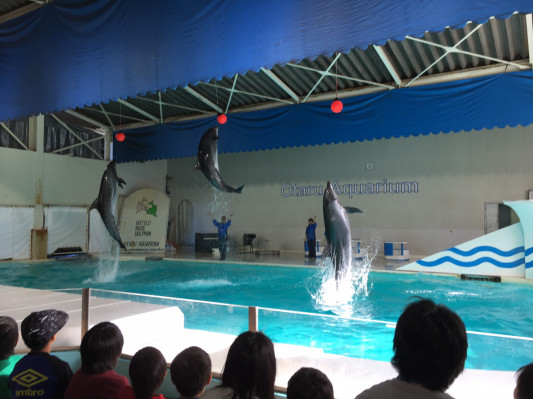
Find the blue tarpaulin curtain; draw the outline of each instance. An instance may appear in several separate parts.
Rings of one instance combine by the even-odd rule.
[[[446,26],[461,27],[468,21],[483,23],[490,17],[505,18],[515,12],[533,12],[532,0],[411,0],[407,1],[389,0],[231,0],[54,0],[40,9],[0,24],[0,120],[73,108],[186,85],[285,63],[356,48],[365,48],[371,44],[382,44],[389,39],[402,39],[407,35],[421,36],[424,31],[442,31]]]
[[[330,109],[330,102],[304,104],[254,112],[231,114],[226,124],[219,127],[218,149],[220,153],[262,150],[289,147],[349,142],[435,133],[524,125],[533,123],[531,108],[533,97],[533,71],[525,71],[426,86],[407,88],[380,93],[343,99],[344,107],[341,114],[333,114]],[[207,129],[218,124],[213,117],[200,120],[165,124],[125,131],[127,139],[121,143],[116,142],[114,146],[115,159],[119,162],[137,161],[195,156],[200,138]]]

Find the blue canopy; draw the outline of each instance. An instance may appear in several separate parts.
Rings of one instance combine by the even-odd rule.
[[[343,99],[344,107],[340,114],[333,114],[330,109],[331,102],[304,104],[253,112],[229,114],[227,123],[220,126],[218,147],[220,153],[273,149],[277,148],[370,140],[375,139],[467,130],[533,124],[533,113],[531,107],[533,96],[533,71],[525,71],[426,86],[407,88]],[[209,127],[218,125],[214,117],[193,121],[172,123],[125,131],[127,139],[123,142],[115,142],[114,148],[115,158],[118,162],[137,161],[195,156],[200,138]]]
[[[468,21],[483,23],[490,17],[505,18],[515,12],[533,12],[533,2],[529,0],[412,0],[408,1],[386,0],[256,0],[176,0],[54,0],[40,9],[0,24],[0,120],[73,108],[186,85],[272,66],[356,48],[364,49],[370,44],[381,44],[390,39],[402,39],[407,35],[421,36],[426,31],[440,31],[447,26],[460,27]],[[316,106],[297,106],[295,113],[306,112]]]

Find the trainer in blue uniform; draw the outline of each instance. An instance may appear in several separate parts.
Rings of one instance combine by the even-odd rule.
[[[231,214],[229,219],[227,222],[225,216],[222,216],[220,223],[215,219],[213,219],[213,223],[218,229],[218,236],[220,256],[220,260],[225,260],[226,256],[227,246],[227,231],[231,224],[231,218],[234,214]]]
[[[308,225],[307,225],[305,234],[309,252],[309,258],[316,258],[316,241],[315,230],[317,226],[317,223],[311,218],[309,218],[308,221]],[[316,217],[315,215],[315,219],[316,221]]]

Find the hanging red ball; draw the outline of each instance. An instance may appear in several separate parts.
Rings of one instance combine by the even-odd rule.
[[[115,136],[115,137],[118,142],[122,142],[124,141],[126,137],[124,133],[121,131],[119,131]]]
[[[332,112],[336,113],[340,113],[341,112],[343,108],[343,104],[340,100],[336,99],[331,103],[331,108]]]
[[[224,114],[220,114],[217,116],[217,120],[219,124],[225,124],[227,121],[227,116]]]

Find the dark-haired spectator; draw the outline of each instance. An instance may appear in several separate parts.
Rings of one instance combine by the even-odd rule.
[[[276,362],[273,342],[264,333],[247,331],[239,335],[231,345],[228,352],[222,375],[222,383],[218,386],[205,391],[200,399],[274,399],[274,385],[276,374]]]
[[[517,377],[516,386],[514,392],[514,399],[533,399],[533,362],[520,368],[517,372]]]
[[[173,360],[170,367],[171,379],[180,395],[180,399],[191,399],[198,398],[204,392],[205,388],[211,381],[212,376],[211,371],[212,364],[209,355],[202,349],[193,345],[179,353]]]
[[[453,398],[445,392],[453,382],[463,371],[467,353],[468,342],[464,323],[457,314],[444,305],[438,305],[428,299],[419,298],[414,302],[408,304],[397,323],[393,343],[394,355],[391,362],[399,374],[397,378],[385,381],[372,387],[358,395],[355,399],[372,399],[376,398],[385,399],[393,398],[398,399],[408,399]]]
[[[66,312],[51,309],[31,313],[21,322],[21,335],[25,344],[31,351],[16,364],[10,376],[8,385],[11,391],[11,397],[25,399],[38,397],[42,399],[63,398],[67,386],[72,376],[70,365],[50,353],[52,345],[57,338],[57,334],[65,325],[69,317]]]
[[[292,375],[288,382],[287,389],[287,399],[334,399],[334,392],[332,384],[328,377],[321,371],[315,368],[303,367]]]
[[[162,384],[167,372],[167,366],[165,358],[159,350],[153,347],[145,347],[135,353],[130,362],[129,369],[129,374],[131,382],[131,386],[123,387],[119,394],[118,399],[164,399],[163,395],[155,393]]]
[[[18,343],[19,335],[18,325],[14,319],[8,316],[0,316],[0,398],[7,398],[11,395],[8,386],[8,382],[9,376],[15,365],[22,357],[21,355],[14,355],[14,349]]]
[[[128,379],[124,376],[117,374],[114,370],[123,347],[124,339],[120,329],[114,324],[110,322],[102,322],[92,327],[83,337],[80,347],[80,352],[82,364],[81,369],[76,372],[70,382],[65,393],[65,399],[115,399],[122,388],[129,385]]]

